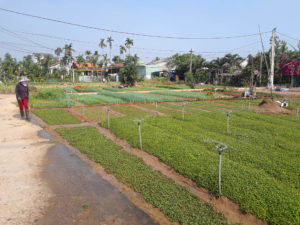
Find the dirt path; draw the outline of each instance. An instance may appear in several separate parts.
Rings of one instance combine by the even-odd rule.
[[[44,210],[48,205],[47,202],[52,197],[52,193],[44,180],[39,177],[42,170],[43,160],[47,152],[47,149],[54,145],[37,135],[40,130],[41,132],[41,128],[24,120],[21,120],[16,106],[11,103],[15,101],[15,96],[11,95],[0,95],[0,103],[1,107],[0,114],[0,119],[1,123],[0,128],[0,212],[0,224],[11,225],[19,224],[26,225],[33,224],[43,216]]]

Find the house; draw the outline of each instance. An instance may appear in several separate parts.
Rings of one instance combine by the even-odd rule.
[[[57,62],[53,64],[54,65],[49,66],[50,73],[53,74],[55,70],[60,70],[61,68],[60,62]]]
[[[146,79],[152,79],[156,77],[162,77],[169,73],[171,71],[175,70],[175,67],[170,67],[168,66],[169,58],[165,58],[165,59],[154,60],[147,64],[141,63],[137,66],[138,74],[139,77]]]
[[[48,53],[32,53],[32,56],[33,62],[37,64],[37,62],[38,64],[40,60],[42,60],[48,56],[53,57],[53,55]]]
[[[80,82],[85,82],[100,81],[103,70],[100,66],[96,64],[96,65],[93,64],[88,62],[79,64],[77,61],[74,61],[71,67],[71,69],[76,71],[78,73],[79,71],[79,76],[78,78]]]
[[[101,77],[103,70],[99,65],[95,65],[91,63],[83,63],[79,64],[75,61],[74,61],[68,65],[61,65],[59,61],[49,67],[50,73],[53,74],[55,70],[61,72],[61,70],[66,70],[67,74],[72,76],[72,79],[74,79],[74,72],[78,74],[78,80],[81,82],[88,82],[97,81],[101,80]],[[62,76],[61,74],[62,78],[63,80],[63,74]]]
[[[106,71],[108,72],[108,76],[109,76],[111,80],[113,80],[117,82],[119,81],[119,73],[120,69],[124,67],[124,64],[122,63],[115,63],[117,64],[113,64],[107,67]]]

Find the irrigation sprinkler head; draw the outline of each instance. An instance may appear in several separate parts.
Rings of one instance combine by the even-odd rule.
[[[107,112],[110,112],[110,107],[107,107]]]
[[[205,142],[203,143],[214,143],[216,148],[219,152],[220,153],[221,153],[227,149],[228,148],[227,145],[221,142],[215,140],[207,139],[203,141]]]
[[[141,121],[141,120],[138,120],[138,124],[140,127]]]

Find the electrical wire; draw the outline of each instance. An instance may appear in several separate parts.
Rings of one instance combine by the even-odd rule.
[[[61,40],[64,40],[76,42],[88,44],[92,44],[99,45],[97,44],[99,43],[80,40],[71,39],[67,38],[54,36],[45,34],[35,33],[19,31],[14,31],[16,32],[26,34],[39,36],[49,38]],[[131,50],[139,50],[139,52],[141,52],[140,50],[145,50],[149,53],[150,52],[166,52],[166,53],[170,52],[179,53],[184,53],[188,51],[184,50],[182,50],[158,49],[146,48],[134,47],[135,46],[131,47]],[[194,53],[203,54],[207,54],[222,53],[226,53],[238,50],[258,43],[259,42],[254,42],[240,47],[224,51],[219,51],[215,52],[211,51],[197,51]],[[112,45],[116,48],[119,48],[119,45]]]
[[[24,50],[16,48],[9,47],[5,46],[1,46],[1,45],[0,43],[0,48],[5,49],[12,51],[15,51],[24,53],[29,54],[31,54],[34,53],[28,50],[25,50],[24,48]]]
[[[34,41],[28,38],[14,32],[10,30],[0,26],[0,30],[1,28],[2,32],[5,32],[23,41],[24,41],[24,38],[27,42],[28,41],[40,47],[50,50],[54,51],[56,49],[50,48]]]
[[[3,8],[0,8],[0,10],[6,12],[20,15],[38,19],[69,25],[84,28],[101,31],[104,31],[114,33],[130,35],[137,36],[153,38],[175,39],[182,40],[215,40],[230,39],[243,38],[255,36],[261,35],[260,34],[260,33],[249,34],[220,37],[180,37],[172,36],[154,35],[138,33],[129,32],[121,31],[110,29],[95,27],[88,25],[84,25],[55,19],[39,16],[34,15],[26,13],[20,12],[15,11]],[[261,34],[270,33],[272,31],[265,31],[267,32],[262,32]]]
[[[284,34],[280,32],[276,32],[279,34],[290,39],[300,42],[300,39],[297,39],[288,35]]]

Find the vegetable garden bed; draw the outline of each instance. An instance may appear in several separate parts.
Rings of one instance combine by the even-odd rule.
[[[78,127],[74,128],[62,128],[55,130],[59,133],[71,144],[87,155],[92,159],[104,166],[108,173],[112,173],[120,181],[131,187],[135,191],[140,193],[147,202],[160,209],[171,221],[183,224],[228,224],[224,216],[214,211],[210,204],[204,203],[184,188],[174,183],[174,181],[167,178],[159,172],[154,171],[140,159],[122,150],[118,145],[107,139],[93,127]]]
[[[300,186],[300,175],[299,170],[300,160],[298,156],[300,147],[299,124],[284,117],[260,114],[251,111],[233,112],[230,117],[230,133],[226,134],[226,113],[219,111],[208,113],[196,111],[191,114],[186,114],[184,122],[180,113],[173,112],[167,117],[148,117],[144,115],[138,115],[138,119],[145,118],[142,122],[143,150],[158,157],[177,171],[187,177],[197,182],[199,186],[207,187],[213,194],[218,194],[217,178],[218,174],[218,154],[213,146],[202,143],[206,139],[216,139],[229,145],[229,150],[223,154],[222,193],[239,204],[245,212],[249,212],[273,224],[298,224],[300,220],[299,210],[300,206],[299,190]],[[128,113],[129,117],[111,119],[111,131],[120,137],[126,140],[134,147],[139,147],[139,139],[137,125]],[[154,105],[143,105],[154,109]],[[158,111],[162,110],[158,107]]]
[[[40,117],[43,121],[50,125],[69,124],[77,124],[81,122],[81,121],[70,114],[63,109],[51,109],[47,110],[34,110],[33,113]]]

